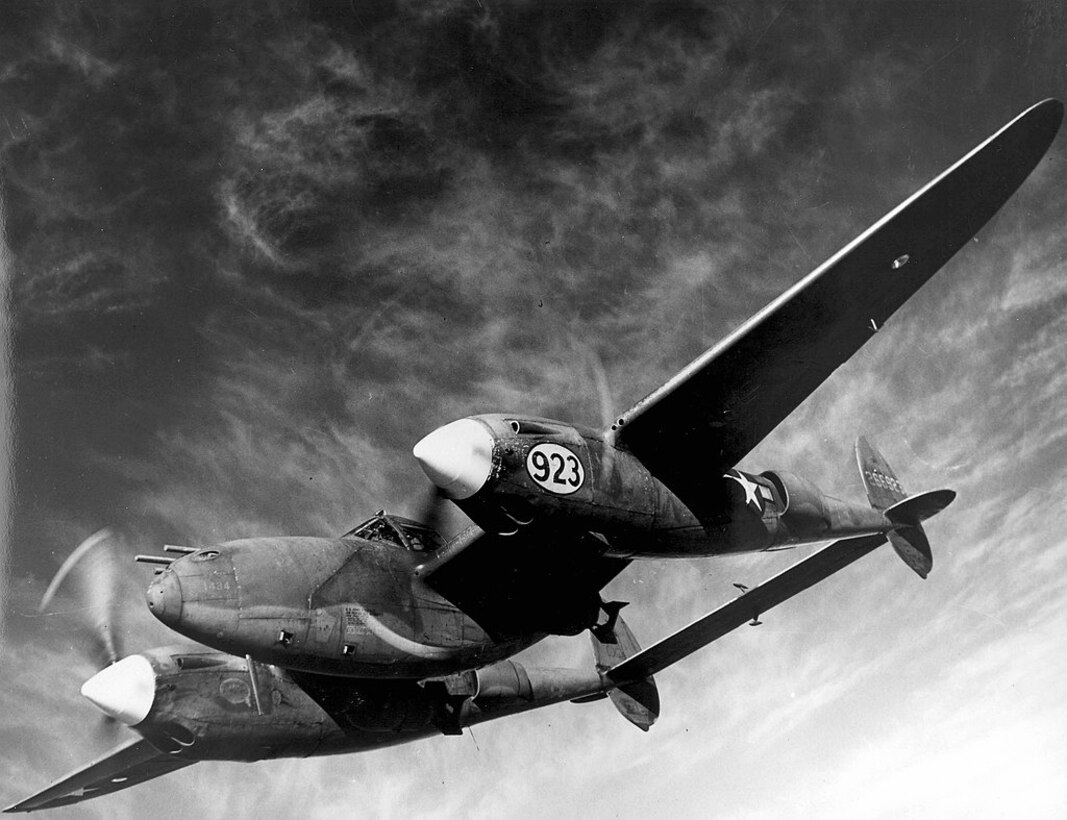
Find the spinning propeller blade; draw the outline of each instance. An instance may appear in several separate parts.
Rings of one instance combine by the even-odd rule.
[[[441,534],[447,518],[447,501],[461,501],[475,495],[489,477],[493,468],[494,438],[478,420],[464,417],[431,431],[414,445],[413,454],[431,483],[431,488],[418,507],[415,518]],[[608,427],[612,423],[614,402],[603,361],[596,349],[572,336],[571,342],[577,356],[585,359],[603,426]],[[502,509],[499,534],[509,535],[515,532],[515,527],[529,523],[529,519],[513,510]],[[601,471],[605,476],[613,471],[613,450],[609,447],[603,449]]]
[[[427,488],[419,506],[415,512],[414,519],[423,524],[444,537],[443,527],[447,522],[447,512],[449,500],[440,488],[432,485]]]
[[[597,402],[601,424],[604,429],[609,429],[615,418],[616,406],[602,357],[594,347],[586,345],[584,348],[588,366],[592,375],[597,397]]]
[[[114,534],[110,529],[104,528],[85,539],[62,564],[43,595],[38,612],[45,613],[67,578],[73,576],[76,593],[81,605],[74,611],[85,618],[82,627],[90,635],[89,656],[97,670],[107,669],[118,662],[123,655],[117,640],[115,625],[117,621],[117,561],[114,549]],[[119,725],[113,716],[105,713],[102,731],[112,736]],[[91,701],[98,705],[97,700],[90,696]]]
[[[95,647],[94,659],[99,667],[107,666],[117,661],[122,656],[115,637],[117,569],[114,552],[111,546],[114,536],[110,529],[104,528],[90,536],[77,547],[61,566],[46,591],[39,606],[39,611],[44,612],[67,577],[77,568],[75,575],[79,592],[83,605],[82,610],[90,615],[93,620],[88,625]]]
[[[602,429],[610,429],[615,419],[616,406],[602,358],[594,347],[586,345],[584,349],[587,361],[595,386]],[[610,475],[614,468],[614,450],[610,446],[602,449],[601,462],[601,475],[606,476]]]

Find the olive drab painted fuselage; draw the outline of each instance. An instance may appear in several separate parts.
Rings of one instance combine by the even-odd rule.
[[[480,625],[422,581],[417,571],[434,553],[417,550],[415,536],[430,538],[424,529],[404,519],[385,515],[376,517],[344,538],[281,537],[238,540],[196,552],[174,561],[155,578],[147,593],[148,606],[158,618],[185,636],[239,656],[252,655],[257,661],[326,674],[356,677],[419,678],[473,668],[507,657],[542,638],[544,634],[490,637]]]

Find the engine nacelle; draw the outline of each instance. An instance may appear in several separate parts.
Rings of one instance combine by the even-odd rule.
[[[605,441],[598,431],[546,419],[493,414],[462,419],[433,431],[413,451],[432,481],[485,530],[507,535],[536,519],[538,524],[603,533],[630,535],[650,531],[661,504],[662,486],[637,458]]]
[[[325,743],[338,743],[346,740],[327,716],[282,670],[195,646],[169,646],[125,657],[86,681],[81,692],[102,711],[139,732],[157,748],[179,758],[254,760],[286,756],[304,756],[317,750]]]

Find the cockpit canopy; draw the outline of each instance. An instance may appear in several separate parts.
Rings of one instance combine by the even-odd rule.
[[[398,516],[386,514],[380,510],[376,515],[344,534],[342,538],[358,538],[390,544],[415,552],[432,552],[443,546],[443,538],[433,530],[415,521]]]

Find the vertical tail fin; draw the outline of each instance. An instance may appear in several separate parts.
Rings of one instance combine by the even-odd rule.
[[[855,450],[862,481],[871,507],[877,510],[885,510],[907,497],[901,484],[881,453],[870,444],[862,435],[856,442]]]
[[[617,709],[625,718],[646,733],[658,717],[660,705],[657,687],[651,675],[643,679],[628,683],[608,692],[608,696]],[[603,672],[616,666],[640,651],[640,647],[626,623],[617,615],[617,607],[609,623],[611,632],[600,629],[591,632],[595,661],[598,671]]]
[[[855,450],[860,473],[870,505],[884,514],[892,528],[886,534],[899,557],[922,578],[926,578],[932,568],[932,552],[921,522],[943,509],[956,497],[953,490],[936,490],[909,496],[880,452],[862,436],[857,439]]]

